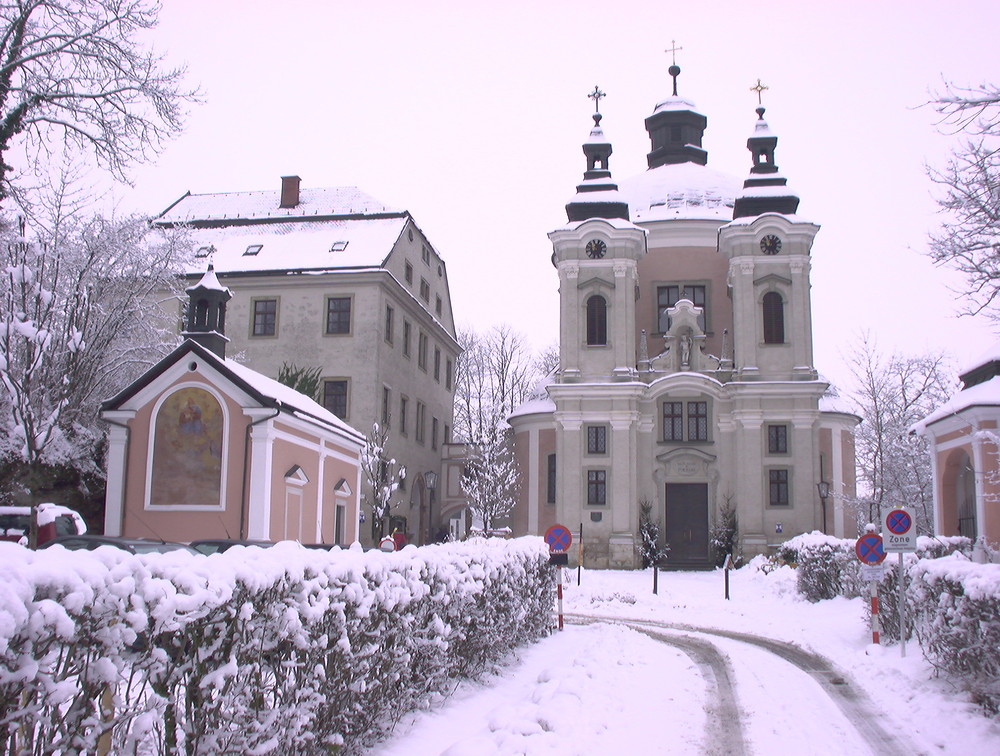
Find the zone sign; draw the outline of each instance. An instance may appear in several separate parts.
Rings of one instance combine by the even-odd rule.
[[[914,516],[911,512],[901,507],[896,507],[883,510],[882,515],[882,530],[885,552],[911,552],[916,550],[916,530]]]

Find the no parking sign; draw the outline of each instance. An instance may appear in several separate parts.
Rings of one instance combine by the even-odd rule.
[[[893,507],[882,511],[882,520],[884,547],[887,552],[912,552],[916,550],[916,530],[914,517],[911,512],[901,507]]]

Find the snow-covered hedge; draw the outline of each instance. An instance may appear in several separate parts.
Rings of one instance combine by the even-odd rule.
[[[857,566],[852,562],[858,562],[854,553],[854,541],[833,537],[816,531],[791,538],[779,547],[778,556],[781,561],[797,566],[797,589],[804,597],[813,602],[831,599],[839,595],[857,596],[856,576]]]
[[[910,570],[911,587],[907,594],[913,605],[915,631],[925,657],[936,667],[963,680],[978,703],[994,713],[1000,711],[1000,564],[975,564],[964,557],[951,556],[939,559],[918,561]]]
[[[100,737],[111,739],[111,753],[133,754],[140,747],[158,753],[348,753],[375,737],[403,713],[446,688],[454,678],[477,673],[516,647],[543,636],[550,630],[554,576],[541,538],[494,540],[407,549],[395,554],[354,551],[310,551],[289,543],[269,549],[236,549],[206,558],[178,552],[140,557],[109,549],[86,553],[51,549],[33,553],[11,543],[0,546],[0,753],[93,752]]]

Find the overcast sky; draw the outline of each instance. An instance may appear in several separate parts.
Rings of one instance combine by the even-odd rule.
[[[954,139],[937,134],[933,110],[920,107],[945,78],[965,85],[1000,80],[1000,4],[993,0],[922,1],[761,2],[557,1],[458,2],[290,0],[167,0],[154,41],[171,62],[187,64],[190,81],[202,88],[205,102],[192,108],[186,131],[153,164],[134,171],[136,186],[115,191],[120,209],[155,214],[184,194],[278,188],[280,175],[298,174],[306,187],[356,185],[393,206],[410,210],[447,262],[456,319],[478,329],[509,322],[539,347],[555,341],[558,332],[557,281],[546,233],[566,222],[564,208],[585,168],[581,145],[591,126],[589,92],[598,84],[606,93],[603,127],[614,148],[610,168],[618,180],[645,170],[649,143],[642,121],[669,92],[669,46],[676,39],[681,91],[709,118],[705,140],[710,167],[744,178],[752,162],[744,144],[754,125],[756,96],[749,88],[761,78],[768,121],[780,139],[775,160],[801,198],[799,214],[823,226],[813,249],[813,310],[817,368],[840,383],[847,375],[844,362],[866,327],[887,351],[949,350],[960,363],[975,357],[993,339],[988,323],[954,317],[959,308],[945,275],[923,256],[926,233],[937,221],[925,164],[942,164]]]

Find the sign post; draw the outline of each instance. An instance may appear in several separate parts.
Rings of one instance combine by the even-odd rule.
[[[914,516],[907,510],[901,507],[894,507],[883,510],[882,515],[882,521],[886,552],[898,552],[898,570],[897,574],[898,592],[898,614],[901,656],[906,657],[905,588],[904,553],[916,551],[916,532]]]
[[[563,601],[564,568],[568,563],[568,551],[572,543],[572,535],[568,528],[559,524],[551,526],[546,532],[544,538],[550,550],[550,564],[558,566],[557,595],[558,628],[561,632],[564,628]]]
[[[882,537],[875,532],[875,526],[870,524],[866,528],[866,533],[857,540],[855,550],[857,556],[862,563],[862,574],[869,584],[872,620],[871,619],[872,643],[878,645],[880,640],[879,604],[877,586],[882,574],[883,562],[886,556]]]

